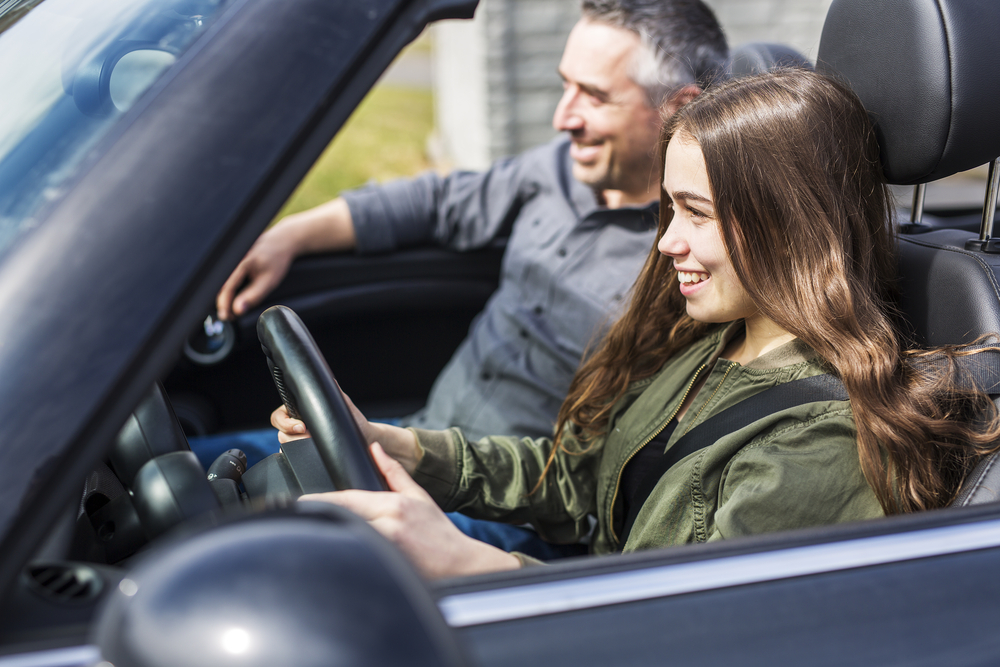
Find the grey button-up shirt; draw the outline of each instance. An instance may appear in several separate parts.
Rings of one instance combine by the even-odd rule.
[[[444,177],[432,173],[344,194],[356,227],[358,253],[385,252],[412,245],[436,243],[459,251],[482,247],[499,238],[508,238],[499,286],[434,385],[426,407],[403,423],[436,430],[458,425],[469,438],[506,434],[537,437],[551,434],[558,410],[585,349],[619,313],[655,239],[656,203],[639,208],[608,209],[599,206],[593,190],[572,178],[567,138],[561,138],[515,157],[498,161],[486,172],[456,172]]]

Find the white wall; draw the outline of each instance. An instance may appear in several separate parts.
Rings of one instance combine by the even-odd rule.
[[[484,169],[491,162],[487,93],[485,21],[480,20],[468,21],[444,21],[434,25],[433,74],[434,102],[437,148],[442,154],[434,157],[447,164],[472,169]]]
[[[773,42],[791,45],[814,62],[817,55],[823,21],[832,0],[707,0],[707,4],[712,8],[725,29],[730,45],[734,46],[749,42]]]

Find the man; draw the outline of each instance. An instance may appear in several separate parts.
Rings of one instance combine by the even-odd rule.
[[[702,86],[721,71],[728,52],[724,36],[711,10],[699,0],[583,0],[582,17],[569,36],[559,68],[565,91],[554,113],[553,126],[566,134],[550,143],[498,162],[484,173],[457,172],[445,177],[433,174],[350,192],[314,209],[286,217],[262,235],[222,288],[216,301],[220,318],[227,319],[256,305],[284,278],[293,259],[302,254],[352,249],[361,254],[388,252],[408,246],[434,243],[461,251],[481,247],[500,237],[508,238],[500,285],[435,383],[426,407],[401,424],[432,428],[460,427],[473,439],[489,434],[548,435],[582,353],[620,308],[654,240],[658,196],[657,141],[662,119],[698,94]]]

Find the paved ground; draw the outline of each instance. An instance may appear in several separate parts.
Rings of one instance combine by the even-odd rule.
[[[432,88],[432,61],[431,57],[432,41],[431,32],[425,31],[401,52],[394,62],[385,72],[378,83],[426,89]]]
[[[410,49],[401,54],[380,79],[378,83],[430,89],[432,84],[432,77],[431,54],[425,50]]]

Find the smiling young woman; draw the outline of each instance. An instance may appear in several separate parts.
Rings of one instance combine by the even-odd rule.
[[[518,566],[510,555],[458,533],[436,506],[482,519],[533,524],[547,540],[571,543],[590,532],[592,553],[629,551],[856,520],[947,505],[978,456],[990,450],[1000,433],[997,411],[989,397],[960,382],[955,358],[971,352],[959,349],[907,351],[893,314],[894,250],[891,201],[881,173],[879,150],[865,108],[847,87],[810,71],[790,70],[730,81],[699,96],[666,122],[662,137],[661,206],[658,243],[651,250],[625,313],[576,373],[551,440],[495,436],[470,443],[459,430],[422,431],[361,422],[369,442],[377,440],[396,462],[377,451],[376,457],[396,495],[345,490],[323,497],[358,512],[397,543],[427,575],[445,576]],[[687,456],[673,452],[689,432],[744,401],[763,398],[773,388],[794,391],[820,376],[841,384],[847,392],[776,407],[768,397],[768,414],[716,436]],[[278,410],[274,424],[287,433],[291,423]]]
[[[665,124],[660,239],[635,287],[631,307],[578,373],[559,419],[557,440],[571,428],[585,441],[594,441],[607,429],[610,410],[629,385],[654,375],[670,358],[712,330],[714,323],[744,317],[747,342],[757,330],[762,335],[752,349],[766,351],[774,342],[794,338],[808,346],[827,369],[844,383],[850,398],[861,471],[887,514],[948,505],[975,459],[991,448],[1000,432],[995,408],[989,398],[958,381],[955,358],[966,353],[957,349],[906,350],[894,309],[895,259],[891,199],[881,174],[878,147],[866,112],[854,94],[843,84],[809,71],[787,70],[727,83],[699,97]]]

